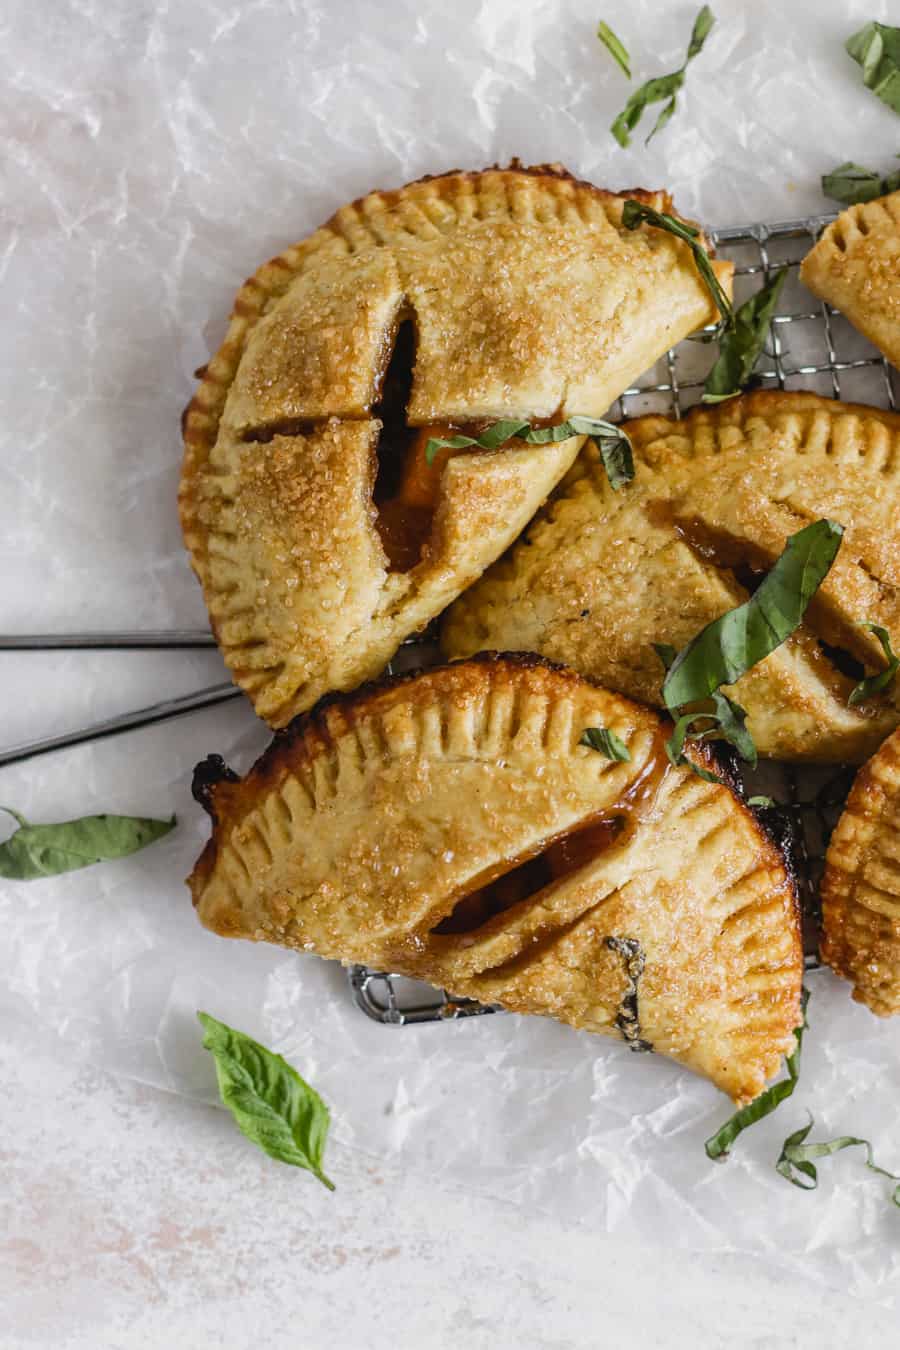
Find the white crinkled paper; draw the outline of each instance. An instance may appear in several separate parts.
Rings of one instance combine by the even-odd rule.
[[[718,25],[690,71],[677,116],[652,144],[621,151],[606,130],[629,88],[593,35],[599,10],[630,49],[637,81],[680,65],[696,5],[633,0],[602,4],[521,0],[210,4],[122,3],[45,6],[14,0],[5,11],[1,107],[6,128],[2,228],[4,414],[0,463],[0,581],[5,631],[205,626],[204,608],[181,548],[174,503],[179,461],[178,413],[190,394],[192,373],[219,340],[235,287],[261,260],[309,232],[345,200],[431,172],[521,157],[528,162],[559,160],[602,185],[670,186],[681,210],[718,226],[824,211],[818,175],[846,158],[888,169],[899,139],[896,115],[866,92],[841,42],[867,19],[890,19],[885,3],[715,3]],[[335,1109],[336,1140],[606,1231],[701,1249],[739,1249],[881,1299],[892,1299],[900,1270],[900,1214],[853,1152],[822,1162],[820,1191],[803,1196],[772,1170],[782,1138],[815,1111],[818,1138],[846,1132],[871,1137],[879,1162],[899,1170],[900,1026],[875,1020],[826,972],[815,973],[802,1083],[793,1099],[741,1141],[727,1167],[708,1163],[702,1142],[730,1111],[724,1097],[668,1062],[540,1020],[502,1016],[398,1030],[373,1025],[352,1006],[342,970],[313,958],[214,938],[196,923],[182,882],[206,836],[206,821],[188,794],[193,763],[214,750],[243,770],[268,738],[242,702],[0,771],[0,800],[44,821],[101,810],[180,816],[179,829],[139,856],[57,879],[1,886],[3,1002],[111,1070],[193,1096],[212,1097],[215,1083],[193,1013],[201,1007],[259,1037],[297,1062]],[[215,653],[3,656],[2,745],[220,680]]]

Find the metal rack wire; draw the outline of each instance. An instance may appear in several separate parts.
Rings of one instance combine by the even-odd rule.
[[[771,224],[758,224],[707,231],[719,255],[735,263],[735,300],[740,303],[765,279],[784,266],[789,270],[772,326],[770,345],[757,366],[754,383],[763,388],[804,389],[843,399],[894,409],[900,406],[900,376],[837,311],[817,301],[801,286],[797,273],[801,261],[833,214]],[[769,765],[762,769],[763,782],[752,789],[777,793],[793,823],[801,866],[801,880],[806,910],[812,915],[827,837],[849,786],[846,776]],[[454,1020],[496,1011],[396,975],[356,966],[348,974],[354,1001],[366,1015],[387,1026]],[[700,400],[705,377],[715,357],[715,348],[690,338],[667,353],[636,385],[623,393],[609,415],[619,420],[651,413],[678,416]],[[146,726],[241,696],[230,683],[220,683],[180,698],[168,700],[73,731],[0,750],[0,767],[15,764],[39,755]],[[0,651],[183,649],[214,647],[213,634],[204,630],[84,632],[0,636]],[[426,639],[410,639],[393,665],[405,669],[429,662],[433,655]],[[813,952],[806,964],[816,965]]]

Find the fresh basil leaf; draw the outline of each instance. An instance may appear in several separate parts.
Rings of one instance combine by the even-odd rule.
[[[629,80],[631,79],[630,60],[628,52],[621,41],[607,24],[601,20],[598,25],[597,36],[601,41]]]
[[[821,182],[822,190],[825,195],[844,204],[849,205],[866,202],[900,189],[900,170],[884,176],[851,162],[846,162],[822,177]]]
[[[431,438],[426,442],[425,455],[427,464],[431,465],[440,449],[446,447],[458,449],[474,446],[485,449],[496,449],[513,439],[520,439],[529,444],[546,444],[564,441],[575,435],[586,435],[594,441],[602,458],[611,485],[615,491],[634,478],[634,468],[632,446],[627,434],[619,426],[600,419],[576,415],[563,422],[545,427],[531,427],[528,421],[507,419],[496,422],[477,437],[460,435],[449,438]]]
[[[282,1056],[271,1051],[247,1035],[226,1025],[205,1012],[197,1012],[204,1031],[203,1045],[214,1057],[221,1100],[231,1112],[241,1132],[274,1159],[309,1171],[330,1191],[336,1188],[322,1170],[322,1161],[330,1120],[330,1112],[320,1097]]]
[[[106,814],[90,816],[52,824],[31,824],[12,808],[0,807],[18,822],[19,829],[0,846],[0,877],[27,880],[66,873],[103,861],[123,857],[138,851],[169,832],[176,823],[175,816],[168,820]]]
[[[765,283],[756,294],[734,311],[733,324],[720,338],[718,358],[707,376],[702,401],[706,403],[717,403],[737,396],[750,378],[764,346],[788,269],[784,267]]]
[[[895,112],[900,114],[900,28],[871,21],[848,39],[845,45],[848,53],[862,68],[864,84]]]
[[[656,653],[659,657],[667,672],[673,663],[677,654],[677,650],[672,644],[664,643],[653,643],[652,645]]]
[[[808,991],[804,988],[801,995],[801,1023],[794,1031],[795,1043],[793,1051],[786,1059],[787,1078],[778,1081],[765,1090],[754,1100],[738,1110],[705,1144],[706,1155],[713,1161],[725,1160],[736,1139],[748,1128],[774,1111],[782,1102],[792,1095],[799,1077],[803,1036],[808,1027],[806,1012],[809,996]]]
[[[645,109],[655,103],[662,102],[666,103],[645,142],[646,145],[670,120],[677,106],[677,94],[683,85],[688,64],[701,50],[715,20],[710,8],[705,4],[696,17],[684,63],[679,69],[668,75],[648,80],[630,96],[622,112],[617,116],[610,129],[614,137],[623,148],[630,144],[630,134],[640,121]]]
[[[665,230],[688,244],[692,252],[695,264],[722,318],[723,325],[729,329],[734,323],[734,313],[731,302],[716,276],[707,252],[699,242],[699,230],[668,214],[660,212],[632,198],[624,203],[622,219],[624,226],[632,231],[644,223]]]
[[[884,670],[873,676],[865,678],[855,686],[848,699],[849,706],[855,706],[886,689],[894,680],[900,665],[900,658],[892,649],[890,634],[883,626],[867,622],[861,626],[874,633],[880,641],[887,664]]]
[[[891,1191],[892,1204],[900,1207],[900,1174],[892,1173],[875,1164],[871,1142],[855,1136],[844,1136],[818,1143],[805,1143],[814,1125],[814,1119],[810,1113],[809,1123],[788,1136],[784,1141],[776,1166],[778,1173],[803,1190],[815,1190],[819,1184],[815,1160],[833,1155],[847,1148],[859,1146],[866,1150],[865,1164],[868,1169],[898,1183]],[[807,1177],[809,1181],[802,1181],[795,1172]]]
[[[630,751],[620,738],[611,730],[600,727],[590,727],[585,729],[580,738],[579,744],[585,745],[602,754],[608,759],[627,762],[631,759]]]
[[[722,685],[731,684],[769,655],[793,633],[802,620],[808,604],[829,571],[840,547],[844,527],[828,519],[819,519],[789,537],[785,549],[752,596],[746,602],[711,622],[676,656],[663,685],[663,695],[667,708],[673,710],[709,697]]]
[[[772,797],[764,795],[756,795],[748,798],[746,804],[751,807],[755,807],[763,809],[776,809],[777,804]]]

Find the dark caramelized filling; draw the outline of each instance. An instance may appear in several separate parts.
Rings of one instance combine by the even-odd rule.
[[[608,849],[637,822],[641,804],[652,799],[669,767],[664,748],[664,729],[659,729],[654,752],[625,795],[605,811],[585,820],[524,855],[501,862],[472,880],[472,888],[456,902],[451,912],[430,931],[439,935],[472,933],[498,915],[538,893],[550,884],[585,866]]]

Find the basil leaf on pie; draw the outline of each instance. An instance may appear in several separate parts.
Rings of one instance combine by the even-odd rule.
[[[700,233],[699,229],[636,200],[630,198],[624,205],[622,219],[624,226],[630,230],[636,229],[643,223],[664,230],[685,242],[691,250],[695,264],[722,318],[723,325],[730,328],[735,320],[732,304],[716,276],[707,251],[699,241]]]
[[[56,875],[83,868],[98,862],[124,857],[144,848],[173,829],[176,822],[174,815],[168,820],[107,814],[94,815],[52,824],[30,824],[22,815],[8,807],[0,807],[18,822],[19,827],[14,834],[0,845],[0,876],[20,880],[29,880]]]
[[[716,403],[732,398],[740,393],[751,376],[764,346],[788,271],[784,266],[749,299],[734,311],[732,325],[720,336],[718,357],[706,379],[702,399],[703,403]]]
[[[629,762],[631,758],[630,752],[625,744],[613,731],[602,727],[588,727],[583,732],[579,742],[602,754],[608,759]]]
[[[334,1185],[322,1170],[323,1155],[330,1122],[330,1112],[322,1099],[285,1059],[245,1034],[203,1012],[196,1014],[204,1029],[204,1046],[214,1057],[221,1100],[231,1112],[241,1132],[275,1160],[310,1171],[328,1190],[335,1190]]]
[[[849,706],[855,706],[886,689],[894,680],[900,667],[900,658],[892,649],[890,634],[883,626],[873,623],[864,623],[862,627],[874,633],[881,644],[887,665],[884,670],[875,675],[865,678],[856,685],[849,697]]]
[[[668,75],[650,79],[634,92],[610,128],[613,135],[623,148],[630,144],[630,134],[640,121],[645,109],[658,102],[665,102],[645,143],[649,143],[653,136],[663,128],[675,112],[677,104],[677,94],[683,85],[688,64],[701,50],[715,20],[709,7],[705,4],[696,16],[684,63],[679,69]]]
[[[585,435],[594,441],[600,453],[612,488],[617,490],[634,478],[634,466],[632,448],[627,434],[614,424],[597,418],[576,415],[561,423],[543,427],[532,427],[529,422],[513,419],[500,420],[475,437],[462,434],[447,438],[433,437],[426,442],[425,457],[428,465],[432,464],[442,448],[459,449],[474,447],[485,449],[497,449],[516,438],[530,444],[546,444],[564,441],[575,435]]]

